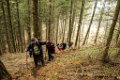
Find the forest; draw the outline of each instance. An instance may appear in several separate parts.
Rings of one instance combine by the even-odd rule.
[[[0,0],[0,58],[0,80],[120,80],[120,0]],[[38,52],[37,50],[38,55],[34,53],[36,53],[34,48],[35,44],[38,44],[37,48],[39,48]],[[39,64],[39,67],[36,67],[36,60]],[[37,56],[40,59],[40,62],[37,60]],[[63,44],[66,44],[65,48]],[[53,47],[53,53],[51,51]],[[33,50],[31,54],[30,50]],[[44,62],[44,67],[43,65]]]

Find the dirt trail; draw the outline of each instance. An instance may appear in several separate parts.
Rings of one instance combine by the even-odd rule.
[[[88,57],[84,58],[81,57],[81,55],[84,55],[85,57],[84,51],[76,50],[68,50],[70,51],[65,51],[62,56],[58,56],[60,55],[58,54],[55,55],[55,60],[51,62],[46,62],[46,65],[43,67],[41,67],[35,68],[33,62],[32,58],[28,58],[28,69],[26,66],[26,58],[25,53],[23,54],[9,54],[2,56],[1,60],[3,61],[6,67],[11,74],[13,78],[13,80],[120,80],[119,77],[120,72],[119,68],[120,68],[119,66],[103,65],[102,64],[98,62],[93,59],[92,62]]]

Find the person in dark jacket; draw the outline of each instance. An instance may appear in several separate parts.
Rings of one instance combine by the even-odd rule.
[[[66,49],[67,45],[66,43],[59,43],[61,44],[57,44],[58,49],[61,50],[61,49],[64,50]]]
[[[67,46],[67,44],[66,43],[62,43],[63,47],[62,49],[65,50]]]
[[[27,51],[31,52],[30,53],[30,56],[33,55],[35,66],[38,66],[38,62],[41,62],[43,66],[45,65],[44,61],[43,52],[42,45],[45,45],[46,43],[47,42],[42,42],[38,39],[37,38],[33,38],[27,49]]]
[[[47,42],[46,47],[46,48],[48,52],[48,61],[50,61],[54,59],[55,47],[53,43],[51,42]]]

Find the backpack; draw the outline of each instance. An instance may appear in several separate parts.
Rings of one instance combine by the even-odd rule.
[[[34,54],[39,55],[40,54],[40,50],[38,44],[34,44],[33,50],[34,48]]]

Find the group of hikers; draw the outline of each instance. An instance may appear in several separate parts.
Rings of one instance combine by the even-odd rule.
[[[50,42],[51,41],[43,42],[39,39],[37,38],[32,38],[27,48],[27,50],[29,53],[30,57],[33,56],[35,67],[39,66],[39,62],[43,63],[42,64],[43,67],[45,64],[43,50],[42,45],[45,45],[46,47],[46,49],[48,53],[48,61],[50,61],[54,60],[55,48],[55,47],[54,43]],[[60,52],[61,54],[62,52],[62,50],[66,49],[66,43],[60,43],[62,44],[57,44],[57,47]]]

